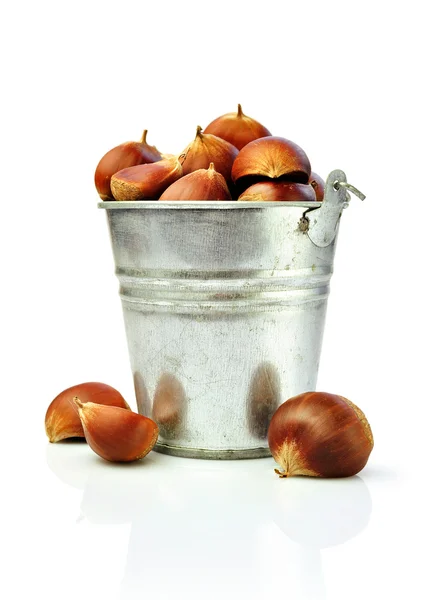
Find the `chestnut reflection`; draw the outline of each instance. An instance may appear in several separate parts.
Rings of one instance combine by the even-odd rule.
[[[178,438],[182,434],[184,425],[184,418],[186,406],[186,400],[185,391],[182,385],[175,375],[168,373],[163,373],[159,380],[154,394],[152,416],[153,420],[157,423],[161,437],[169,440]]]
[[[140,372],[136,371],[133,376],[136,399],[138,411],[141,414],[145,416],[150,416],[150,400],[149,396],[148,391],[143,378]]]
[[[285,480],[287,485],[281,488],[277,487],[277,494],[275,498],[274,517],[277,524],[290,539],[302,545],[315,547],[319,549],[334,546],[345,543],[363,530],[369,522],[372,506],[370,493],[364,481],[358,475],[344,479],[322,479],[295,478]]]
[[[323,571],[322,556],[322,549],[344,544],[362,532],[369,522],[372,508],[372,502],[370,492],[364,481],[358,475],[344,479],[324,479],[300,477],[279,480],[273,502],[273,520],[288,538],[300,546],[299,587],[295,596],[296,600],[312,598],[327,598],[327,594]]]
[[[80,507],[82,516],[93,524],[120,524],[131,523],[141,518],[142,514],[150,515],[155,509],[158,498],[158,482],[153,470],[155,459],[149,454],[143,460],[130,463],[124,463],[120,464],[100,462],[93,463],[93,467],[85,485]]]
[[[280,403],[280,380],[278,372],[275,366],[268,362],[263,362],[258,366],[253,375],[251,380],[247,404],[247,412],[248,426],[251,433],[258,438],[266,441],[269,424],[274,413]]]
[[[90,467],[86,459],[87,455],[92,452],[87,445],[85,438],[70,438],[59,444],[48,443],[46,449],[46,458],[47,464],[51,471],[64,483],[76,489],[84,489],[88,479]]]

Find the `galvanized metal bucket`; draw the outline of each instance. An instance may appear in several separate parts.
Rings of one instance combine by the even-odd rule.
[[[255,202],[102,202],[99,207],[106,209],[122,305],[139,413],[152,417],[159,424],[160,434],[155,450],[179,456],[225,459],[269,456],[266,432],[272,415],[280,404],[293,395],[315,389],[340,216],[349,199],[348,186],[343,171],[335,170],[328,177],[323,203]]]

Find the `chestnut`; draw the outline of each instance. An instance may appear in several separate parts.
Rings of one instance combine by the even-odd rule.
[[[227,141],[214,135],[202,133],[202,128],[198,125],[195,138],[186,148],[180,156],[184,176],[199,169],[209,169],[210,163],[214,163],[216,170],[221,173],[228,183],[231,183],[231,172],[234,161],[238,154],[238,149]]]
[[[316,201],[316,196],[314,188],[310,185],[306,184],[293,183],[275,180],[265,181],[254,184],[250,187],[238,197],[238,201],[288,201],[293,202],[297,201],[310,202]]]
[[[117,172],[125,168],[137,165],[157,162],[161,160],[162,156],[155,146],[151,146],[146,142],[147,134],[145,129],[140,142],[126,142],[117,146],[109,151],[102,157],[97,166],[94,177],[95,181],[95,185],[99,195],[102,200],[114,200],[110,185],[111,177]]]
[[[244,114],[242,110],[241,104],[238,104],[238,109],[236,113],[228,113],[219,117],[210,123],[204,130],[204,134],[212,134],[229,142],[239,150],[253,140],[271,135],[268,129],[254,119]]]
[[[273,416],[268,429],[268,442],[272,455],[284,471],[274,470],[282,477],[301,475],[320,477],[345,477],[355,475],[365,467],[373,446],[373,435],[369,424],[363,412],[349,400],[339,395],[322,392],[305,392],[288,400],[279,407]]]
[[[308,184],[311,171],[310,161],[303,149],[293,142],[284,138],[273,136],[269,136],[255,140],[244,146],[234,161],[232,169],[232,180],[242,190],[246,190],[251,184],[267,179],[281,179],[296,183]]]
[[[70,438],[84,438],[84,431],[76,408],[71,401],[77,394],[83,403],[88,402],[94,402],[98,404],[118,407],[130,410],[130,408],[123,396],[114,388],[106,384],[99,382],[85,382],[71,387],[64,390],[53,399],[47,410],[45,418],[45,430],[50,442],[53,443]]]
[[[111,189],[115,200],[120,201],[153,200],[157,200],[162,193],[174,182],[182,176],[182,167],[176,156],[170,156],[155,163],[139,165],[123,169],[111,177]]]
[[[106,460],[113,462],[129,462],[141,459],[152,450],[157,440],[159,431],[157,424],[149,418],[134,412],[119,407],[102,405],[90,402],[83,403],[77,396],[72,399],[79,413],[87,443],[94,452]]]
[[[159,198],[160,201],[169,200],[178,200],[189,201],[200,200],[204,201],[227,200],[232,200],[227,184],[223,176],[215,170],[214,163],[210,163],[209,169],[199,169],[188,174],[176,181],[167,188]]]
[[[322,201],[324,197],[325,187],[325,181],[316,173],[312,171],[310,175],[309,182],[309,183],[313,188],[315,190],[316,198],[317,201]]]

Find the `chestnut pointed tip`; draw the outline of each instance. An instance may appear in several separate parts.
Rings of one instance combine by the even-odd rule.
[[[84,405],[78,397],[79,396],[74,396],[72,399],[72,401],[77,408],[79,409],[83,409],[84,407]]]

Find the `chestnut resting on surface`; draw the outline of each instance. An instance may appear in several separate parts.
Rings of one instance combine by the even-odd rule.
[[[110,462],[129,462],[143,458],[151,451],[157,441],[159,430],[157,425],[152,419],[122,408],[102,405],[90,402],[82,403],[78,397],[74,397],[73,401],[78,410],[87,443],[95,453]]]
[[[105,405],[114,406],[130,410],[130,407],[120,393],[114,388],[106,384],[99,382],[87,382],[70,387],[64,390],[54,398],[48,407],[45,418],[45,430],[50,442],[54,443],[69,438],[84,438],[84,431],[77,410],[72,401],[73,397],[78,395],[82,403],[89,402],[94,402]]]
[[[363,412],[349,400],[339,395],[321,392],[307,392],[289,399],[278,407],[270,423],[268,431],[268,442],[272,455],[284,471],[274,470],[282,477],[302,475],[318,477],[345,477],[354,475],[363,469],[366,464],[374,444],[371,428]]]

